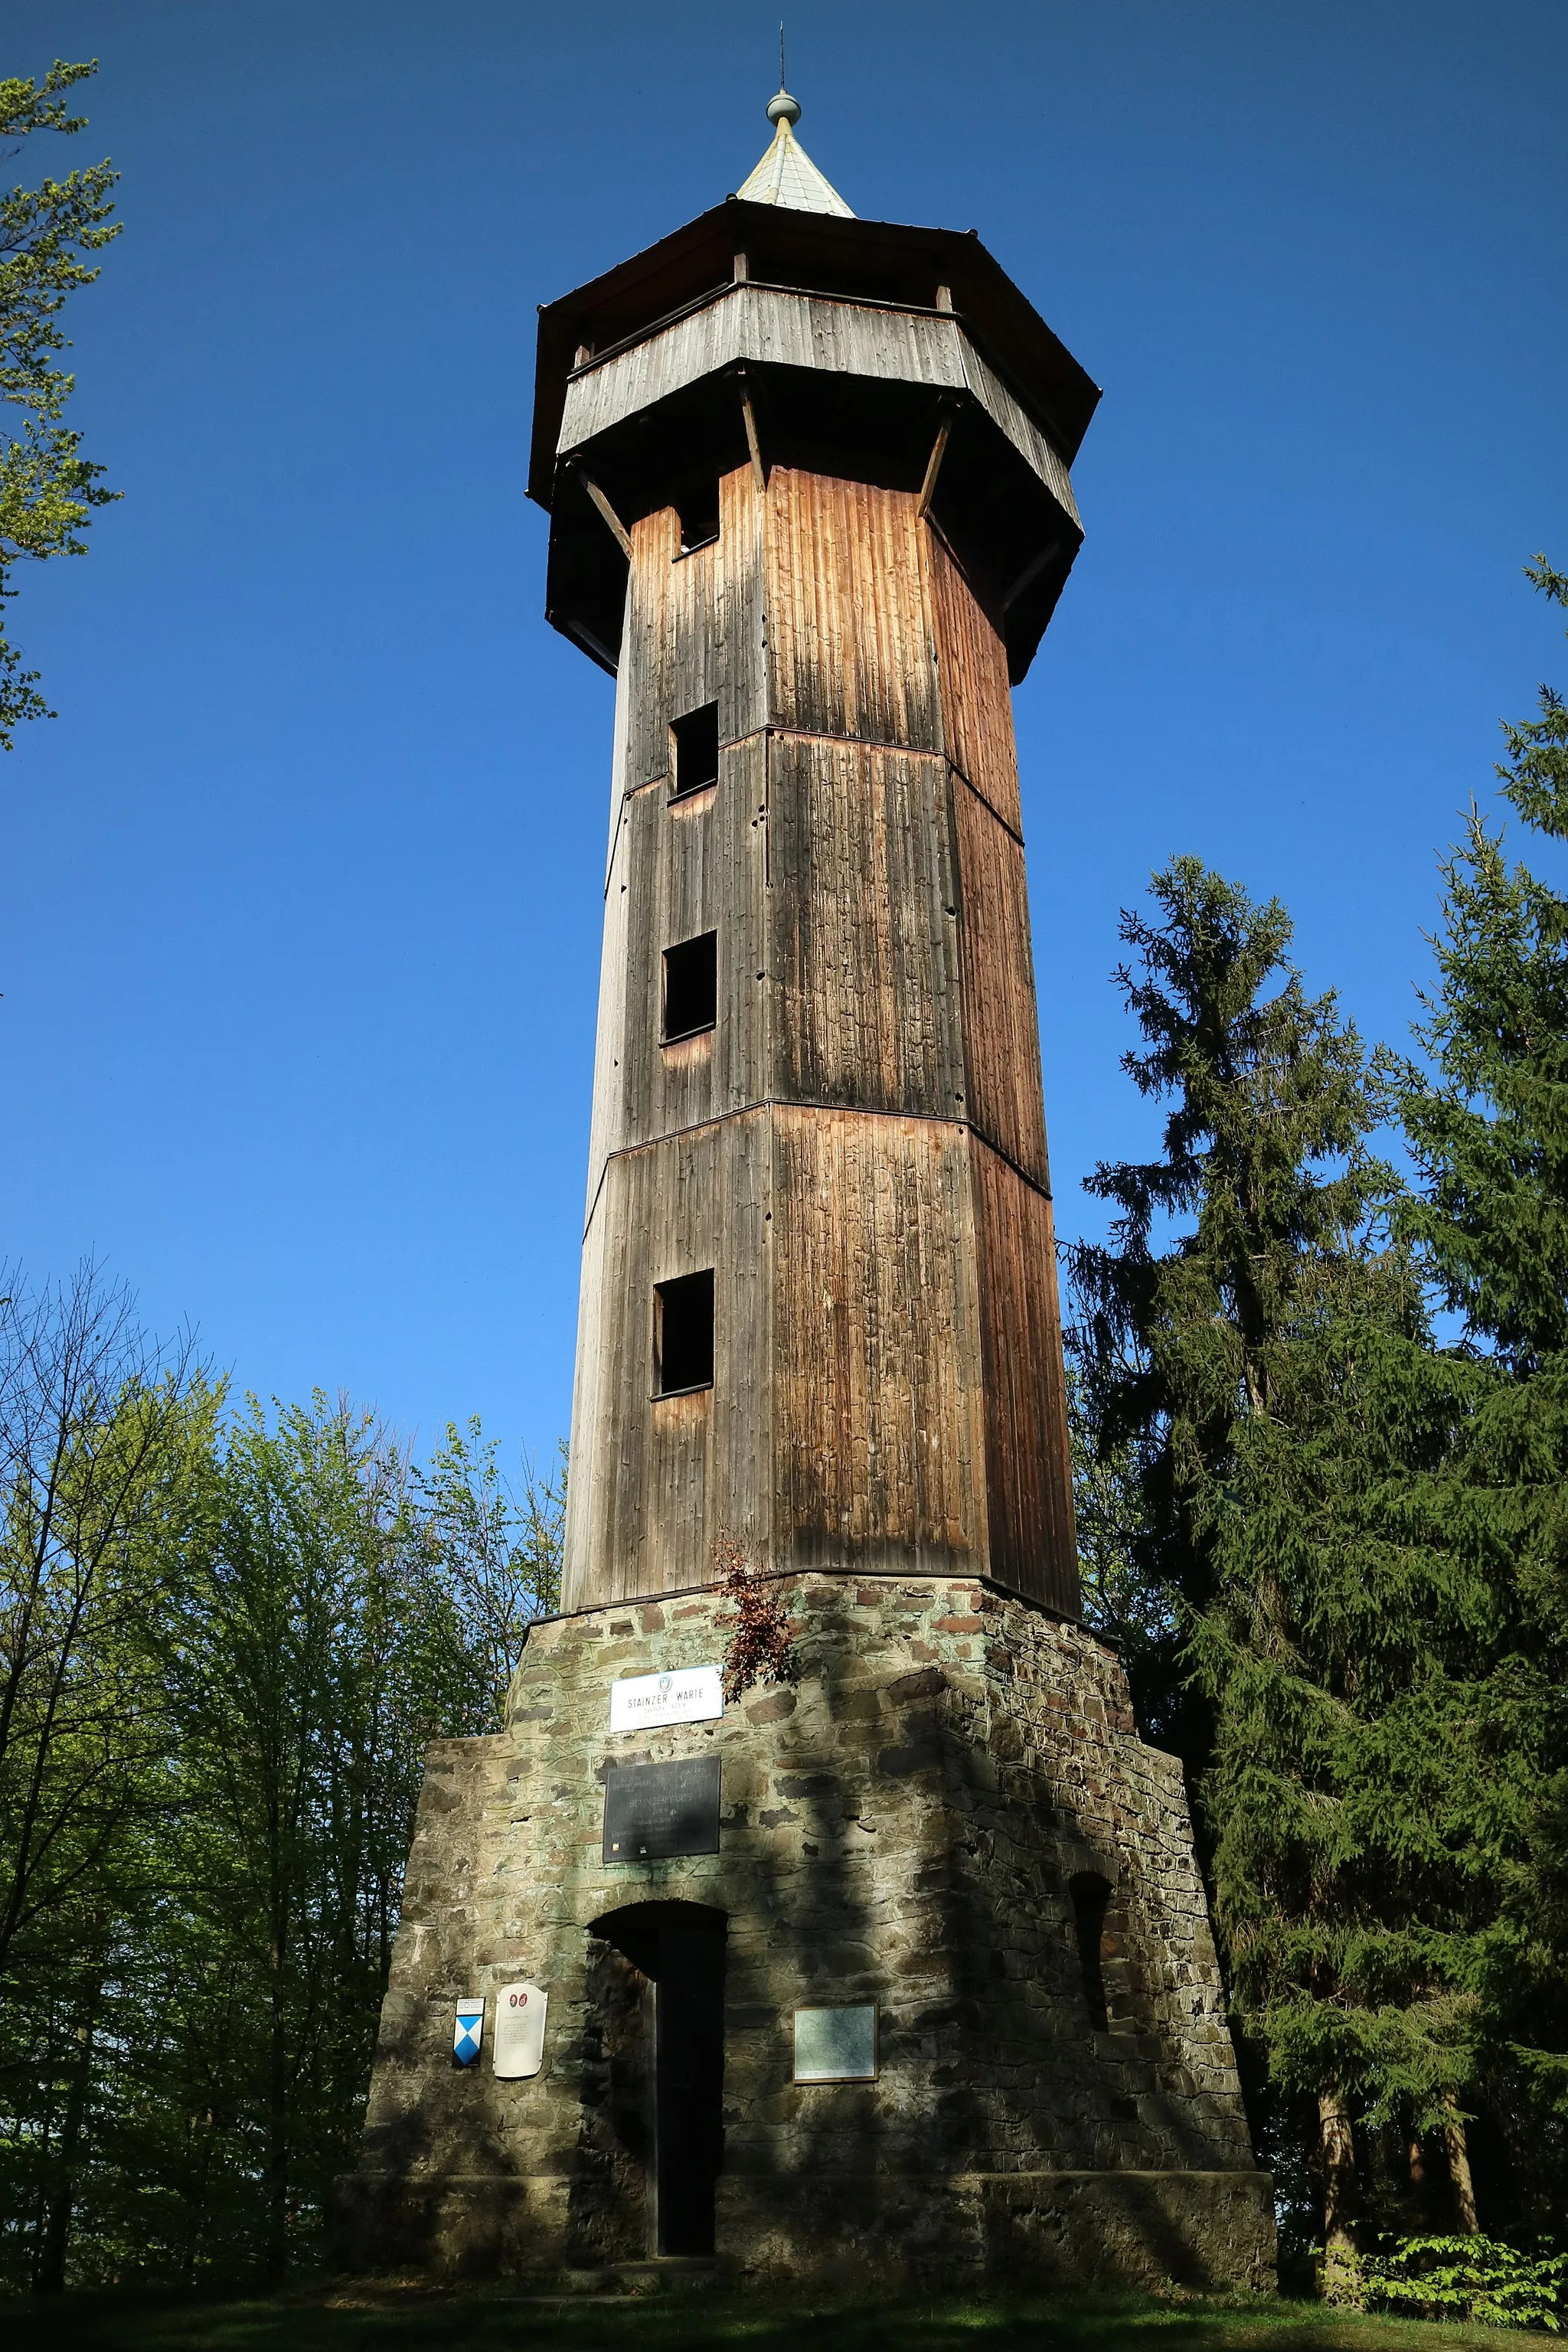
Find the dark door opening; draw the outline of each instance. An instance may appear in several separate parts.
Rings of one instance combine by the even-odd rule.
[[[656,2251],[662,2255],[705,2256],[714,2252],[715,2186],[722,2154],[724,1914],[700,1906],[673,1902],[633,1905],[595,1921],[589,1932],[613,1945],[652,1986],[653,2099],[652,2199]]]

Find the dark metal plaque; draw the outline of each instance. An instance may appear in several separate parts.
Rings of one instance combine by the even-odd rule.
[[[720,1846],[721,1759],[716,1756],[658,1764],[610,1768],[605,1778],[603,1858],[605,1864],[717,1853]]]

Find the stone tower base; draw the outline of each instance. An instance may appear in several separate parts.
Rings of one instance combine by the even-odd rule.
[[[610,1686],[619,1678],[723,1660],[732,1611],[711,1591],[583,1613],[533,1629],[499,1736],[431,1746],[357,2172],[341,2185],[340,2253],[351,2267],[537,2274],[648,2257],[679,2228],[707,2230],[721,2263],[798,2277],[1129,2279],[1262,2287],[1274,2282],[1271,2187],[1253,2164],[1178,1764],[1138,1742],[1119,1663],[1084,1630],[976,1580],[805,1575],[775,1582],[794,1622],[793,1680],[748,1693],[716,1722],[611,1735]],[[721,1762],[720,1851],[666,1862],[604,1863],[602,1785],[611,1766],[717,1755]],[[794,2080],[796,2006],[876,2004],[876,2077],[827,2083]],[[494,1996],[525,1978],[550,1996],[542,2071],[519,2081],[491,2072]],[[465,2070],[451,2058],[456,2000],[482,1992],[489,2001],[481,2060]],[[710,2055],[665,2040],[711,1984]],[[713,2087],[710,2146],[700,2116],[707,2065]]]

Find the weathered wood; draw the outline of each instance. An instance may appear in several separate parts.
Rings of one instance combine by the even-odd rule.
[[[776,1564],[919,1569],[930,1572],[983,1564],[985,1555],[983,1395],[978,1378],[980,1327],[967,1138],[952,1124],[782,1108],[774,1111],[771,1239],[773,1262],[773,1338],[769,1370],[773,1422],[773,1557]]]
[[[624,524],[606,496],[595,480],[580,466],[576,470],[578,478],[595,507],[604,520],[623,551],[629,559],[632,547],[631,539]]]
[[[612,353],[569,383],[557,447],[563,457],[626,418],[707,377],[746,362],[864,375],[961,392],[966,385],[963,331],[956,319],[771,288],[748,281],[716,290],[712,299],[629,349]]]
[[[914,496],[775,466],[769,482],[766,600],[772,718],[780,726],[932,751],[943,749],[941,713]]]
[[[1050,1202],[976,1139],[971,1145],[977,1251],[977,1278],[983,1313],[986,1481],[990,1570],[996,1579],[1073,1615],[1079,1601],[1053,1219]]]
[[[1076,1592],[1062,1368],[1028,920],[1005,657],[995,626],[910,494],[775,468],[762,498],[749,464],[723,478],[719,541],[682,558],[673,509],[636,525],[627,589],[574,1434],[565,1598],[576,1607],[707,1581],[716,1536],[729,1531],[774,1564],[980,1570],[1068,1609]],[[715,1270],[715,1385],[685,1399],[653,1395],[653,1286],[710,1265]],[[661,1044],[661,959],[667,947],[717,933],[718,1015],[713,1031]],[[670,800],[670,720],[710,699],[720,707],[717,783]]]
[[[948,822],[946,762],[937,758],[779,733],[772,740],[767,791],[769,815],[768,967],[770,977],[769,1090],[778,1098],[918,1113],[949,1119],[963,1116],[965,1081],[962,1002],[957,985],[957,886]]]
[[[679,518],[669,507],[635,524],[621,670],[626,678],[626,785],[630,791],[668,773],[670,721],[710,700],[718,701],[721,741],[732,742],[762,728],[768,715],[763,617],[762,509],[750,466],[730,472],[720,483],[721,530],[717,541],[682,556]]]
[[[771,1393],[766,1373],[770,1317],[764,1223],[769,1171],[768,1112],[722,1119],[612,1157],[590,1220],[585,1246],[563,1594],[567,1609],[710,1581],[712,1539],[726,1528],[764,1557],[769,1542]],[[715,1376],[712,1389],[684,1397],[654,1396],[653,1294],[655,1284],[709,1267],[715,1271]]]
[[[937,532],[928,530],[923,536],[946,750],[963,776],[1016,833],[1021,831],[1019,788],[1006,650],[1000,633]]]
[[[629,348],[613,353],[569,380],[557,448],[560,457],[583,448],[599,435],[711,375],[746,362],[825,372],[971,394],[1051,493],[1076,528],[1079,519],[1068,469],[1040,427],[968,338],[958,317],[785,290],[746,281],[716,290],[713,299]]]
[[[1049,1189],[1037,1023],[1023,847],[967,784],[955,780],[953,796],[957,859],[968,1110],[976,1129],[1039,1185]]]
[[[622,903],[606,916],[620,927],[620,1009],[613,1042],[616,1111],[605,1132],[605,1150],[623,1149],[755,1103],[765,1096],[764,885],[766,842],[763,822],[765,739],[721,747],[718,783],[692,796],[671,802],[663,778],[629,797],[621,857],[612,878],[612,897]],[[716,1029],[673,1047],[660,1043],[663,950],[710,930],[717,931],[719,991]]]
[[[923,521],[930,512],[952,425],[952,414],[944,411],[936,434],[917,500],[917,518]]]
[[[755,486],[760,496],[766,492],[767,476],[763,458],[755,410],[749,388],[742,374],[740,380],[740,394],[749,451]]]

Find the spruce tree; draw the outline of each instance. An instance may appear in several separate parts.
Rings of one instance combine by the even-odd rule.
[[[1394,1178],[1370,1150],[1380,1098],[1359,1040],[1329,995],[1310,1000],[1289,959],[1289,917],[1184,859],[1153,879],[1160,921],[1123,918],[1139,965],[1118,972],[1145,1043],[1125,1064],[1142,1093],[1169,1104],[1160,1160],[1099,1168],[1089,1188],[1121,1210],[1109,1243],[1074,1254],[1076,1370],[1101,1461],[1113,1478],[1133,1464],[1127,1548],[1169,1629],[1136,1656],[1146,1728],[1179,1746],[1188,1767],[1238,2016],[1275,2097],[1309,2117],[1318,2147],[1329,2245],[1347,2249],[1355,2195],[1355,2123],[1399,2115],[1419,2128],[1440,2124],[1473,2071],[1499,1831],[1489,1673],[1506,1634],[1493,1582],[1452,1539],[1439,1504],[1454,1428],[1469,1409],[1468,1373],[1432,1350],[1415,1269],[1380,1228]]]
[[[1515,1738],[1528,1746],[1536,1786],[1528,1860],[1506,1872],[1508,1939],[1500,1939],[1489,1989],[1497,2051],[1525,2069],[1560,2117],[1568,2113],[1568,1713],[1563,1629],[1568,1604],[1568,896],[1526,865],[1507,862],[1501,832],[1472,807],[1462,845],[1447,861],[1436,980],[1416,1034],[1426,1061],[1399,1071],[1396,1099],[1419,1178],[1419,1192],[1401,1206],[1400,1225],[1460,1331],[1449,1353],[1479,1384],[1479,1406],[1463,1428],[1452,1509],[1472,1548],[1489,1556],[1511,1585],[1523,1632],[1510,1677]],[[1504,728],[1508,759],[1499,768],[1503,797],[1549,852],[1568,840],[1568,705],[1543,684],[1535,719]],[[1526,570],[1540,593],[1568,606],[1568,578],[1541,557]]]
[[[1114,973],[1145,1040],[1122,1064],[1144,1097],[1169,1104],[1161,1158],[1147,1163],[1100,1163],[1086,1188],[1118,1210],[1108,1244],[1080,1244],[1068,1258],[1078,1314],[1071,1347],[1075,1393],[1100,1478],[1121,1483],[1128,1501],[1125,1553],[1144,1592],[1135,1691],[1144,1726],[1199,1773],[1209,1762],[1213,1721],[1184,1672],[1175,1604],[1189,1613],[1207,1606],[1216,1591],[1215,1534],[1200,1498],[1227,1476],[1240,1417],[1269,1398],[1279,1335],[1289,1322],[1302,1264],[1344,1255],[1390,1180],[1366,1150],[1375,1117],[1359,1039],[1339,1023],[1331,996],[1310,1002],[1287,958],[1292,926],[1279,901],[1256,906],[1241,889],[1184,857],[1152,879],[1158,920],[1124,911],[1121,935],[1138,958]]]

